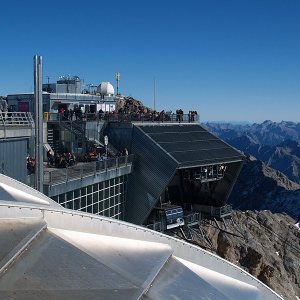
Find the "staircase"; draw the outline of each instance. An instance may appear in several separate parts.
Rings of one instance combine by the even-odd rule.
[[[101,146],[101,147],[105,147],[104,138],[104,134],[106,126],[106,122],[101,125],[100,131],[95,129],[85,129],[85,122],[79,121],[64,121],[59,123],[61,129],[66,130],[75,136],[84,143],[89,141]],[[48,143],[54,151],[62,152],[63,148],[62,143],[54,138],[54,129],[48,126],[47,135],[47,139]],[[111,144],[109,142],[107,146],[109,152],[115,156],[116,156],[119,151]]]
[[[63,152],[64,146],[63,148],[63,144],[60,141],[60,140],[54,138],[54,129],[48,127],[47,132],[47,141],[51,148],[54,152]]]
[[[82,138],[85,138],[85,130],[84,126],[81,125],[85,123],[80,122],[70,121],[68,122],[61,122],[60,125],[65,129],[69,131],[75,135]]]
[[[47,131],[47,139],[48,143],[53,150],[54,148],[54,139],[53,132],[53,128],[48,128]]]

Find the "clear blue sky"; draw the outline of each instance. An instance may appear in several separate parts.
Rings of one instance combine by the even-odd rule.
[[[300,0],[206,0],[182,1],[168,0],[60,1],[37,1],[12,0],[1,2],[1,16],[0,95],[33,91],[33,55],[43,55],[43,75],[45,83],[47,75],[53,83],[61,75],[78,75],[87,83],[97,84],[103,81],[109,81],[115,86],[115,72],[121,72],[120,91],[143,101],[145,105],[153,107],[153,82],[156,77],[156,109],[174,110],[181,107],[184,111],[197,110],[200,114],[201,120],[260,121],[267,119],[275,121],[288,120],[300,122]]]

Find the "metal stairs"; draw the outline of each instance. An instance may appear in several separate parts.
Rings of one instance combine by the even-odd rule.
[[[60,122],[60,126],[66,130],[67,130],[77,136],[82,138],[86,138],[85,136],[85,132],[84,123],[79,121],[68,121],[64,122]]]
[[[61,152],[63,151],[63,147],[62,143],[58,140],[54,138],[54,129],[50,127],[50,129],[48,126],[47,133],[47,144],[49,144],[49,145],[54,152]],[[45,149],[48,150],[50,149]]]
[[[47,131],[47,139],[48,143],[53,150],[54,148],[54,138],[53,133],[54,135],[53,130],[53,128],[48,128]]]

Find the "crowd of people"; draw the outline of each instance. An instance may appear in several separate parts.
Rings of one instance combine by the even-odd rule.
[[[128,152],[127,148],[124,148],[124,150],[118,152],[114,155],[108,151],[107,152],[105,148],[98,147],[100,148],[95,147],[91,147],[84,157],[84,161],[104,161],[111,158],[119,157],[124,156],[128,156]]]
[[[178,123],[184,122],[192,122],[196,121],[195,115],[197,115],[197,111],[190,111],[188,115],[184,116],[182,109],[178,109],[180,110],[176,110],[176,113],[161,111],[160,112],[156,111],[152,111],[148,113],[140,112],[142,113],[136,112],[130,112],[120,111],[108,112],[102,113],[104,112],[99,112],[99,120],[114,121],[128,122],[132,121],[145,122],[180,122]]]
[[[71,109],[66,109],[63,107],[61,107],[59,111],[60,116],[61,120],[71,120],[69,121],[76,120],[81,120],[84,116],[80,107],[74,108],[74,110],[70,108]]]
[[[74,166],[76,162],[75,156],[73,153],[69,152],[65,152],[61,154],[57,152],[57,153],[52,154],[52,152],[53,151],[49,150],[47,152],[47,165],[49,166],[53,166],[57,168],[66,168],[72,166]]]
[[[131,97],[126,97],[121,99],[117,102],[115,111],[111,112],[104,112],[101,108],[98,112],[98,120],[114,120],[119,121],[128,118],[128,121],[157,121],[161,122],[168,121],[175,121],[180,123],[184,121],[194,122],[197,115],[197,111],[189,111],[188,115],[184,118],[184,113],[182,109],[176,109],[175,114],[170,111],[166,112],[164,110],[160,111],[153,110],[143,105],[142,102]],[[47,153],[47,165],[59,168],[66,168],[75,165],[76,162],[75,155],[70,152],[58,153],[53,153],[50,149]],[[89,149],[83,156],[83,161],[103,161],[113,157],[127,156],[129,151],[125,148],[124,150],[117,153],[113,156],[103,148],[101,152],[95,148],[93,149]],[[89,112],[83,113],[81,107],[76,107],[73,109],[69,109],[62,105],[59,109],[59,114],[61,119],[71,121],[76,120],[80,120],[84,118],[88,118]],[[35,160],[28,157],[27,160],[27,167],[30,172],[34,172],[35,166]],[[97,117],[96,113],[91,114],[96,118]]]
[[[76,158],[74,154],[70,152],[58,153],[60,152],[53,153],[52,150],[47,150],[47,166],[57,168],[66,168],[74,166],[76,163]],[[101,151],[95,147],[91,148],[90,148],[88,152],[83,156],[83,161],[81,157],[81,161],[85,162],[96,161],[104,161],[111,158],[124,156],[128,156],[128,151],[126,147],[124,150],[120,151],[114,155],[102,148]],[[35,174],[36,160],[28,154],[26,159],[27,161],[27,166],[28,174]]]
[[[175,113],[170,112],[172,111],[165,112],[164,110],[160,111],[153,110],[145,106],[144,106],[142,102],[131,97],[125,97],[124,99],[120,99],[117,103],[116,107],[116,111],[111,115],[105,116],[104,114],[104,119],[109,117],[113,118],[113,114],[121,115],[120,116],[122,119],[124,115],[126,116],[130,116],[130,120],[135,121],[157,121],[161,122],[168,121],[174,122],[172,121],[181,122],[186,121],[193,122],[195,121],[197,113],[196,111],[190,111],[188,115],[188,120],[187,117],[184,121],[184,113],[182,109],[177,109]],[[103,117],[103,111],[102,114]]]
[[[175,113],[173,113],[170,111],[165,112],[164,110],[160,111],[154,110],[145,106],[141,101],[137,100],[132,97],[125,97],[118,100],[114,111],[110,111],[108,112],[101,109],[96,112],[90,112],[85,106],[85,111],[84,113],[80,107],[76,107],[73,109],[69,109],[63,106],[59,108],[60,119],[69,121],[86,119],[84,120],[100,120],[128,122],[133,121],[139,121],[146,122],[144,121],[161,122],[193,122],[197,120],[195,116],[197,115],[197,111],[190,111],[185,117],[182,109],[177,109]]]

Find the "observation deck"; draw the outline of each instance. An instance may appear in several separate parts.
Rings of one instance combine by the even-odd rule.
[[[74,166],[66,168],[54,168],[45,166],[44,171],[44,193],[50,197],[63,193],[69,192],[80,187],[91,185],[97,182],[102,182],[114,178],[130,174],[132,170],[132,166],[134,155],[130,155],[104,160],[105,161],[82,162],[78,163]]]
[[[44,117],[45,121],[49,122],[70,121],[83,121],[87,122],[94,121],[98,122],[101,121],[114,122],[129,123],[133,122],[144,123],[180,123],[199,123],[200,117],[198,114],[194,115],[190,114],[177,114],[173,113],[155,114],[129,113],[93,113],[83,113],[79,115],[66,116],[66,115],[59,113],[51,113],[45,112]]]

